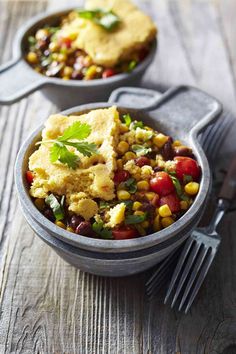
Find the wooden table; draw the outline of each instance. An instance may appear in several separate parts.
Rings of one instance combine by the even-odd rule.
[[[65,263],[38,238],[34,234],[24,220],[17,200],[13,177],[13,168],[16,155],[24,138],[52,112],[57,112],[55,108],[38,92],[9,107],[0,107],[0,214],[0,353],[40,353],[45,354],[60,353],[118,353],[122,354],[143,353],[185,353],[236,353],[236,213],[227,214],[220,228],[223,238],[222,245],[208,276],[188,316],[176,312],[163,305],[163,297],[159,297],[150,304],[144,294],[144,284],[145,274],[123,279],[109,279],[86,274]],[[139,0],[140,6],[155,18],[160,30],[158,54],[152,66],[145,76],[143,86],[160,89],[164,89],[172,85],[185,84],[195,85],[214,95],[223,102],[226,108],[236,113],[236,23],[235,19],[236,5],[235,0],[161,0],[143,1]],[[63,5],[67,1],[13,1],[0,1],[0,45],[1,63],[6,62],[11,56],[11,42],[18,28],[25,20],[49,7],[53,8]],[[219,164],[225,165],[228,159],[236,150],[235,129],[232,129],[222,148]]]

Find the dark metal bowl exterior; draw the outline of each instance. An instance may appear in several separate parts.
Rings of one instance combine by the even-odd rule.
[[[118,109],[122,113],[129,111],[134,118],[143,120],[145,124],[150,125],[172,136],[175,129],[175,139],[181,134],[181,139],[192,147],[194,153],[202,169],[202,174],[200,191],[190,209],[178,220],[167,228],[147,236],[135,239],[119,241],[96,239],[74,234],[58,227],[43,216],[34,205],[28,193],[28,187],[25,180],[25,173],[27,169],[29,156],[35,148],[35,143],[40,137],[42,126],[37,129],[24,143],[17,157],[15,172],[15,178],[18,194],[24,213],[30,224],[37,234],[54,248],[66,261],[94,274],[118,276],[137,273],[152,266],[160,261],[185,239],[198,222],[204,210],[211,185],[211,176],[208,163],[202,149],[197,141],[197,134],[219,114],[221,108],[217,101],[197,89],[185,87],[181,87],[170,90],[154,103],[155,91],[140,89],[118,89],[114,100],[122,102],[117,95],[123,92],[132,102],[132,93],[144,96],[142,103],[147,105],[147,99],[146,95],[150,95],[150,107],[155,109],[149,113],[139,109],[126,108],[118,105]],[[191,129],[189,122],[177,130],[176,121],[182,114],[188,101],[189,105],[196,104],[197,97],[200,97],[200,103],[205,102],[207,108],[204,114],[199,106],[200,116],[205,118],[201,119],[193,112]],[[113,102],[113,98],[110,103],[97,103],[76,107],[61,113],[68,114],[80,114],[99,107],[109,107]],[[191,114],[188,108],[187,113]],[[171,122],[172,114],[174,118]],[[181,99],[183,107],[181,107]]]
[[[26,62],[24,58],[26,50],[26,43],[28,36],[35,32],[36,29],[46,24],[51,24],[55,23],[55,19],[69,12],[73,8],[68,8],[57,12],[48,12],[34,17],[19,29],[13,43],[13,60],[0,67],[0,78],[1,82],[0,93],[0,104],[11,104],[37,90],[42,89],[43,94],[55,104],[62,109],[84,103],[104,101],[107,100],[111,92],[115,89],[123,85],[130,86],[134,86],[138,85],[143,75],[151,63],[155,55],[157,44],[156,39],[148,56],[130,73],[119,74],[106,79],[100,79],[88,81],[70,80],[63,80],[59,78],[50,78],[38,73]]]

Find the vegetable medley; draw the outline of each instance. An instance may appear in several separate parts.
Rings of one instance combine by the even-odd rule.
[[[119,132],[116,144],[116,169],[113,177],[115,197],[111,201],[97,198],[92,199],[91,209],[95,206],[95,215],[88,219],[69,209],[64,195],[48,194],[46,198],[34,198],[35,205],[46,217],[60,227],[76,234],[96,238],[120,240],[134,238],[151,234],[169,226],[181,217],[191,206],[199,190],[201,171],[191,149],[178,140],[174,140],[169,136],[144,125],[142,121],[133,120],[129,113],[119,117]],[[37,144],[50,144],[50,155],[51,163],[58,163],[66,165],[72,171],[80,162],[75,152],[78,151],[85,156],[92,156],[97,154],[96,145],[85,140],[92,133],[88,123],[75,122],[64,131],[63,135],[56,139],[42,141]],[[25,176],[30,187],[34,181],[34,171],[27,171]],[[71,145],[76,150],[70,151]]]
[[[102,29],[104,33],[113,31],[119,28],[121,20],[114,12],[99,9],[95,10],[78,10],[71,11],[67,16],[62,17],[59,22],[57,27],[46,26],[37,30],[35,34],[28,37],[28,45],[26,57],[26,61],[38,72],[49,77],[55,77],[67,80],[81,80],[104,79],[121,73],[130,72],[146,57],[150,50],[150,43],[144,43],[131,53],[130,57],[124,60],[120,60],[116,64],[111,66],[101,65],[89,55],[87,54],[85,50],[78,45],[78,33],[75,31],[64,31],[63,28],[74,22],[79,18],[85,19],[94,23]]]

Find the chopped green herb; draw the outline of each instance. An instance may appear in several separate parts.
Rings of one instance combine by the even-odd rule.
[[[132,121],[130,114],[124,114],[122,117],[124,121],[124,123],[125,123],[127,127],[129,127]]]
[[[110,207],[110,204],[107,202],[101,200],[99,204],[99,209],[102,210],[106,209]]]
[[[189,201],[190,199],[186,194],[182,194],[181,196],[181,200],[185,201]]]
[[[77,121],[70,126],[64,131],[63,135],[56,139],[40,141],[36,145],[40,144],[53,143],[53,144],[50,148],[50,161],[53,163],[59,161],[64,164],[67,164],[69,168],[76,169],[77,165],[80,160],[78,156],[73,152],[69,151],[66,146],[71,146],[75,148],[79,152],[85,156],[91,157],[90,156],[97,153],[97,148],[95,144],[82,141],[70,141],[73,140],[82,140],[88,137],[91,131],[91,127],[88,124]]]
[[[182,188],[180,183],[178,179],[172,175],[170,175],[171,178],[173,183],[176,190],[177,195],[180,197],[182,196]]]
[[[125,224],[128,225],[133,224],[137,224],[142,222],[146,220],[147,214],[145,213],[142,215],[128,215],[125,220]]]
[[[63,209],[64,199],[65,198],[64,196],[62,197],[60,203],[58,200],[53,194],[50,194],[45,200],[45,202],[52,210],[55,217],[57,221],[65,219],[64,218],[64,207]]]
[[[135,68],[137,65],[137,61],[133,60],[129,62],[127,71],[130,72],[132,72]]]
[[[46,29],[51,33],[49,34],[54,34],[61,29],[59,28],[61,27],[47,27]]]
[[[152,151],[152,149],[148,147],[146,147],[142,145],[134,144],[136,145],[132,145],[131,147],[134,152],[135,152],[138,157],[141,156],[143,156],[147,154]]]
[[[134,194],[137,190],[137,183],[135,179],[134,178],[130,178],[124,182],[123,183],[124,187],[132,194]]]
[[[119,18],[115,13],[111,11],[107,11],[100,9],[88,10],[78,9],[77,12],[79,15],[81,17],[92,21],[103,28],[104,29],[108,31],[112,30],[116,28],[120,22]]]
[[[100,236],[105,239],[111,239],[112,237],[112,231],[109,229],[105,227],[104,226],[103,222],[94,222],[92,226],[93,230],[94,231]]]
[[[29,44],[31,45],[35,45],[36,43],[36,38],[33,36],[29,36],[28,39]]]
[[[183,177],[183,181],[185,184],[190,182],[194,180],[193,179],[191,175],[184,174]]]
[[[125,204],[127,209],[130,210],[131,210],[133,205],[133,201],[131,200],[125,200],[121,202],[118,203],[121,204],[119,203],[124,203]]]
[[[143,128],[143,126],[144,126],[142,121],[136,121],[136,120],[132,122],[130,128],[130,129],[134,129],[135,131],[139,126],[139,128]]]

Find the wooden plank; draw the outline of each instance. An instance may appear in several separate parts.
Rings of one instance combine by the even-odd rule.
[[[222,353],[228,346],[233,353],[236,343],[235,327],[236,323],[235,303],[236,285],[236,272],[235,213],[228,215],[221,228],[223,235],[222,247],[212,268],[190,313],[186,316],[171,310],[163,304],[163,293],[155,301],[148,303],[143,287],[146,274],[120,279],[103,278],[83,273],[64,262],[46,245],[36,237],[27,225],[20,211],[13,182],[13,167],[16,154],[23,139],[55,109],[40,93],[36,93],[10,107],[3,107],[0,111],[0,213],[0,300],[1,304],[0,323],[0,353],[95,353],[136,353],[191,353]],[[197,85],[218,96],[223,95],[223,100],[228,107],[235,110],[234,89],[231,64],[227,58],[227,52],[215,2],[190,0],[177,1],[153,0],[138,3],[154,17],[160,28],[160,42],[158,55],[144,78],[144,86],[160,88],[181,83]],[[36,1],[0,1],[0,57],[1,63],[10,58],[10,43],[18,26],[35,13],[45,10],[46,2]],[[225,154],[235,152],[234,136],[231,131],[229,142],[221,149]],[[51,8],[58,6],[58,2],[50,1]],[[236,24],[232,30],[236,34]],[[221,164],[225,165],[223,156]]]

